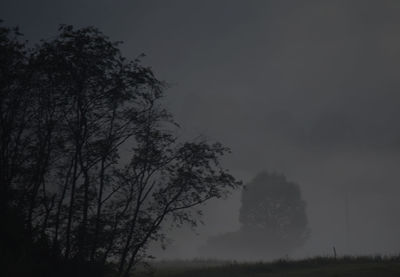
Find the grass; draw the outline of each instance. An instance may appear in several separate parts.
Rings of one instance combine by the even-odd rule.
[[[266,277],[348,277],[400,277],[400,256],[391,257],[379,256],[364,256],[358,257],[348,256],[335,259],[330,257],[318,257],[301,260],[280,260],[273,262],[264,262],[244,263],[209,260],[180,261],[160,262],[155,263],[151,272],[143,273],[139,273],[134,276],[173,277]]]

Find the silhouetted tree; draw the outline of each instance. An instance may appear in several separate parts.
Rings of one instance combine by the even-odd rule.
[[[74,261],[79,264],[91,262],[103,265],[108,261],[117,261],[119,276],[127,276],[136,263],[146,256],[146,248],[149,242],[163,237],[161,222],[170,219],[178,225],[185,223],[196,224],[199,205],[209,199],[222,197],[240,184],[220,164],[218,159],[229,150],[218,143],[212,144],[205,141],[180,142],[174,134],[174,130],[177,126],[172,117],[160,104],[166,84],[156,79],[151,69],[141,66],[138,59],[130,61],[121,56],[117,43],[112,42],[94,27],[78,29],[64,25],[59,28],[59,35],[50,41],[43,41],[35,48],[27,51],[25,45],[16,38],[17,33],[7,28],[0,29],[1,57],[1,154],[0,161],[2,197],[6,206],[14,207],[20,211],[21,226],[32,244],[39,244],[50,258],[65,261]]]
[[[201,256],[236,259],[268,259],[280,257],[289,254],[296,248],[301,246],[307,238],[309,233],[308,224],[305,207],[305,203],[302,199],[300,189],[298,185],[292,182],[288,182],[284,176],[276,173],[271,174],[264,172],[259,174],[243,188],[242,193],[241,204],[239,219],[241,226],[239,230],[222,234],[217,236],[211,237],[205,245],[199,249]]]
[[[243,189],[241,201],[242,203],[239,219],[243,232],[261,235],[260,239],[273,243],[276,247],[290,249],[297,247],[303,244],[309,233],[308,224],[305,208],[305,202],[302,200],[300,188],[297,184],[287,181],[284,175],[274,173],[270,174],[265,172],[259,174],[248,184]]]
[[[27,66],[28,62],[26,55],[24,43],[20,39],[21,35],[16,28],[12,29],[6,27],[0,26],[0,220],[1,224],[0,233],[0,262],[7,275],[7,265],[20,257],[26,250],[29,246],[30,240],[25,240],[24,216],[22,212],[18,207],[18,200],[20,197],[19,185],[24,177],[24,170],[27,164],[26,157],[26,150],[29,144],[29,134],[26,127],[29,123],[31,112],[29,108],[29,93],[26,89],[26,85],[29,81]]]

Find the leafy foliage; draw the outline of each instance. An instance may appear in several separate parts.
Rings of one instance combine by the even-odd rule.
[[[243,188],[242,193],[241,204],[239,219],[241,226],[238,231],[230,232],[212,237],[208,240],[207,244],[200,248],[200,255],[207,257],[230,259],[252,260],[257,259],[274,259],[288,255],[295,249],[303,244],[309,235],[308,223],[305,208],[305,203],[302,199],[300,189],[298,185],[292,182],[288,182],[284,176],[279,174],[263,172],[259,174],[249,183]]]
[[[305,209],[306,203],[302,200],[299,185],[287,181],[284,175],[274,173],[270,174],[264,172],[257,175],[244,189],[242,195],[242,203],[239,219],[245,232],[261,232],[263,237],[270,241],[273,241],[282,247],[286,245],[290,247],[295,247],[300,245],[304,242],[308,235],[308,223]]]
[[[34,48],[27,50],[25,44],[18,39],[19,33],[4,27],[0,28],[0,78],[0,113],[1,127],[0,156],[2,211],[3,222],[11,222],[11,218],[18,218],[17,229],[22,230],[34,249],[42,248],[48,258],[80,264],[85,263],[104,265],[111,261],[116,264],[118,275],[127,276],[136,263],[146,257],[146,248],[149,242],[163,237],[161,223],[167,219],[182,224],[197,224],[198,205],[210,199],[222,197],[240,184],[219,163],[220,158],[230,150],[217,143],[211,144],[206,141],[180,142],[174,133],[177,126],[169,112],[160,105],[166,85],[155,77],[151,69],[140,64],[140,59],[130,61],[123,57],[118,48],[119,43],[112,42],[95,27],[75,29],[71,26],[61,25],[57,37],[48,41],[43,41]],[[13,215],[18,210],[18,216]]]

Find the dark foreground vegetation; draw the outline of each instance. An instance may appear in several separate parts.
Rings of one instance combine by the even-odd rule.
[[[225,262],[213,260],[209,261],[187,261],[161,262],[154,264],[154,268],[152,272],[140,272],[136,275],[143,277],[145,276],[164,277],[170,276],[173,277],[222,277],[226,276],[233,277],[279,277],[283,276],[310,277],[332,277],[336,276],[357,277],[363,277],[376,276],[383,277],[400,276],[400,256],[390,257],[377,256],[373,257],[368,256],[356,257],[349,256],[340,258],[318,257],[296,261],[286,260],[279,260],[271,263],[265,262],[244,263],[232,262]]]
[[[110,270],[114,276],[128,276],[137,263],[148,258],[147,249],[150,241],[164,241],[162,223],[166,221],[175,228],[183,224],[196,225],[202,203],[210,199],[223,197],[240,184],[220,164],[220,158],[230,151],[219,143],[210,143],[203,139],[183,141],[177,137],[178,125],[161,101],[167,85],[155,78],[151,68],[142,66],[139,59],[131,60],[122,56],[117,42],[113,42],[94,27],[77,29],[66,25],[60,26],[58,34],[33,46],[27,43],[18,29],[3,26],[0,19],[0,258],[1,276],[107,276]]]

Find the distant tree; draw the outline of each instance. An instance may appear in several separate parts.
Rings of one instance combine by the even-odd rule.
[[[270,174],[265,172],[259,174],[249,183],[243,188],[239,220],[245,233],[253,233],[261,235],[260,239],[267,241],[279,248],[290,249],[297,247],[303,244],[307,238],[309,233],[307,216],[305,211],[306,205],[302,198],[300,189],[297,184],[287,181],[284,175],[274,173]]]
[[[196,225],[199,212],[199,205],[210,199],[224,196],[240,184],[219,163],[220,157],[230,150],[217,143],[211,144],[204,140],[185,142],[179,141],[174,132],[177,126],[169,112],[161,106],[160,101],[164,94],[165,84],[156,79],[151,69],[141,65],[138,59],[130,61],[123,57],[118,48],[119,43],[112,42],[94,27],[78,29],[63,24],[56,37],[49,41],[43,41],[33,49],[27,50],[24,42],[19,41],[17,32],[7,28],[0,28],[0,78],[0,115],[1,125],[0,158],[2,205],[19,210],[24,233],[33,245],[40,245],[51,259],[103,265],[110,261],[117,264],[118,276],[128,276],[135,264],[147,256],[145,252],[150,241],[163,238],[161,223],[167,220],[178,225],[186,223]],[[5,212],[2,217],[9,223],[11,212]]]
[[[209,238],[208,242],[199,249],[201,255],[205,257],[237,259],[269,259],[281,257],[290,253],[295,249],[303,244],[308,237],[309,231],[307,217],[305,208],[307,204],[302,200],[300,188],[297,184],[287,181],[284,175],[264,172],[259,174],[243,188],[241,200],[242,204],[240,209],[239,220],[241,225],[239,230],[222,234]]]

